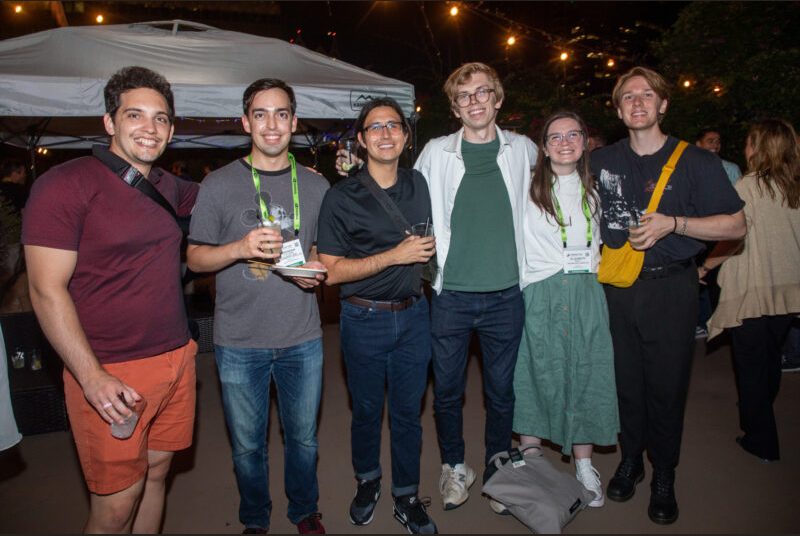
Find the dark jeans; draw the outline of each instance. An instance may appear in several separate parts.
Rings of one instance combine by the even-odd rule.
[[[347,382],[353,405],[351,432],[352,462],[357,478],[369,480],[381,477],[380,450],[383,411],[386,388],[388,382],[388,406],[391,436],[392,492],[396,497],[416,493],[419,485],[421,445],[422,441],[420,419],[422,397],[426,388],[431,353],[430,340],[430,315],[428,301],[423,297],[406,310],[394,312],[359,306],[342,300],[340,319],[341,346],[347,370]]]
[[[289,501],[288,517],[292,523],[297,523],[309,515],[318,511],[317,450],[317,420],[321,391],[323,356],[321,339],[317,338],[288,348],[278,349],[242,348],[215,346],[216,360],[222,387],[223,408],[231,439],[234,468],[240,495],[239,518],[246,527],[269,528],[272,504],[269,487],[267,436],[271,379],[275,381],[278,398],[278,408],[284,435],[284,488]]]
[[[791,315],[779,315],[747,319],[741,325],[730,329],[733,352],[733,358],[739,397],[740,428],[745,432],[742,443],[751,452],[762,458],[779,460],[779,446],[777,429],[773,408],[773,404],[779,390],[781,378],[781,348],[792,321]]]
[[[639,279],[630,288],[619,288],[604,284],[609,309],[610,325],[615,356],[615,372],[621,425],[620,444],[622,457],[639,458],[646,449],[655,468],[674,469],[679,460],[683,421],[695,341],[694,337],[698,306],[698,280],[696,268],[691,265],[682,271],[659,279]]]
[[[442,462],[451,465],[465,462],[465,446],[463,436],[463,405],[469,344],[473,330],[478,334],[482,353],[484,394],[486,399],[485,444],[485,464],[494,454],[510,449],[514,402],[513,377],[524,321],[524,306],[521,290],[516,286],[501,291],[477,293],[444,290],[433,298],[432,311],[433,365],[435,379],[434,406]]]

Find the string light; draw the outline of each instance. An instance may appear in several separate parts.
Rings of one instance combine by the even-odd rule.
[[[104,17],[102,14],[98,14],[95,19],[98,24],[102,24],[104,21]]]
[[[417,113],[420,113],[422,109],[422,107],[418,105],[417,107],[416,105],[416,109],[415,109]]]
[[[611,68],[615,66],[615,62],[614,59],[608,59],[607,64],[606,62],[607,67]]]
[[[720,94],[722,90],[722,89],[719,85],[715,85],[712,90],[715,94]]]
[[[688,88],[691,87],[692,83],[690,80],[685,80],[682,85],[683,85],[684,88]]]
[[[562,52],[559,57],[561,61],[565,61],[569,58],[569,54],[566,52]]]
[[[16,5],[15,4],[14,11],[17,15],[18,14],[22,13],[23,10],[22,5],[18,5],[20,4]]]
[[[512,46],[515,45],[516,41],[516,37],[514,36],[509,36],[506,42],[508,46]]]
[[[449,11],[450,16],[454,17],[458,15],[459,11],[458,7],[456,6],[452,6]]]

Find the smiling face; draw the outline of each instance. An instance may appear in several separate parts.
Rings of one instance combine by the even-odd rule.
[[[357,137],[360,145],[366,150],[369,162],[384,164],[392,164],[397,162],[403,151],[408,138],[408,133],[402,128],[403,120],[394,109],[388,106],[378,106],[368,113],[364,122],[364,131],[358,133]],[[401,126],[392,129],[382,126],[391,123]]]
[[[575,171],[578,162],[584,153],[585,145],[585,135],[582,131],[581,126],[577,121],[571,118],[562,118],[554,121],[549,125],[545,139],[546,140],[544,150],[546,156],[550,158],[551,166],[554,172],[559,175],[567,175]],[[554,139],[560,134],[560,140]]]
[[[660,97],[643,76],[632,76],[620,89],[619,105],[617,109],[618,115],[629,130],[648,130],[658,126],[660,115],[666,113],[668,102]]]
[[[281,166],[288,165],[288,149],[291,138],[297,127],[297,118],[292,114],[289,96],[285,91],[279,88],[272,88],[256,94],[248,111],[247,115],[242,116],[242,123],[245,131],[250,134],[253,144],[252,153],[254,165],[264,169],[266,159],[286,159],[285,165],[282,161]]]
[[[169,116],[169,110],[167,102],[163,96],[155,90],[147,88],[139,88],[123,92],[120,97],[120,105],[113,118],[108,114],[104,114],[104,126],[111,139],[110,150],[138,169],[143,175],[147,176],[153,164],[163,153],[172,136],[174,128]]]
[[[713,131],[709,131],[704,134],[702,138],[697,141],[696,145],[702,148],[717,154],[721,151],[721,137],[719,133]]]
[[[472,95],[469,99],[469,105],[462,107],[455,102],[451,103],[453,114],[460,119],[465,129],[467,137],[471,134],[494,126],[497,114],[502,104],[502,99],[498,101],[493,82],[485,72],[474,72],[465,83],[457,85],[456,98],[459,96]],[[482,103],[478,101],[476,93],[479,89],[490,90],[488,100]]]

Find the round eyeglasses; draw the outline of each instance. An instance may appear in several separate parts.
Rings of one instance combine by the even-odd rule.
[[[583,136],[583,132],[580,130],[572,130],[565,133],[554,133],[547,135],[545,139],[547,144],[553,146],[559,145],[562,141],[566,141],[570,143],[576,143],[581,140]]]
[[[477,103],[486,103],[489,99],[491,94],[495,92],[495,89],[481,87],[477,89],[474,93],[461,93],[456,95],[455,100],[456,104],[460,107],[466,107],[470,105],[473,97]]]

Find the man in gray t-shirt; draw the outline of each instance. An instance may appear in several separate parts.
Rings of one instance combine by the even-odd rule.
[[[324,267],[317,259],[316,244],[318,211],[329,184],[325,178],[298,166],[287,148],[297,124],[295,96],[291,88],[279,79],[258,79],[244,92],[242,124],[254,142],[250,154],[209,174],[202,182],[192,217],[187,254],[188,267],[197,272],[216,272],[216,290],[214,344],[240,499],[239,518],[248,533],[264,532],[269,528],[271,511],[266,450],[270,381],[275,380],[286,445],[285,478],[289,520],[303,533],[324,533],[318,512],[317,451],[317,421],[322,379],[322,349],[320,319],[314,289],[324,278]]]

